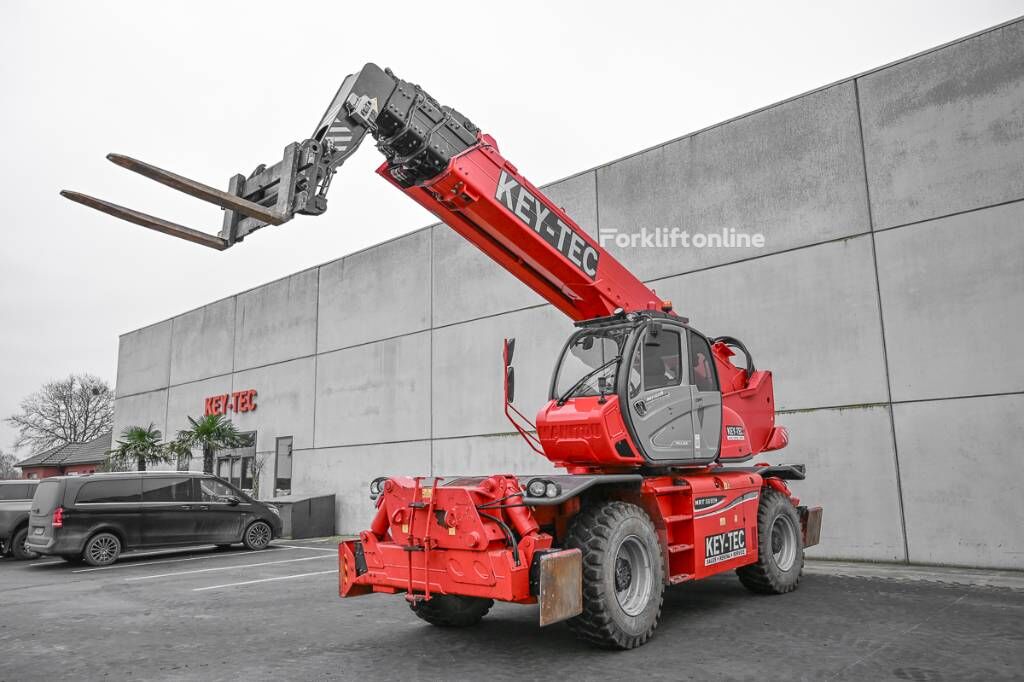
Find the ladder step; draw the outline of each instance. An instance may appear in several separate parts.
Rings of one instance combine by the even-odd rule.
[[[693,575],[687,574],[679,574],[677,575],[670,576],[669,581],[671,585],[680,584],[689,581],[693,579]]]
[[[672,554],[685,552],[693,549],[693,545],[689,544],[674,544],[668,546],[668,551]]]
[[[691,489],[689,485],[666,485],[666,486],[655,488],[656,495],[672,494],[673,493],[685,491],[690,491]]]
[[[666,516],[665,519],[666,523],[674,523],[692,520],[692,514],[680,514],[678,515],[674,515]]]

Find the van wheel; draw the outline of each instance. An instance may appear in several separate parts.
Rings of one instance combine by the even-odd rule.
[[[14,558],[20,560],[29,560],[38,558],[39,554],[28,549],[26,545],[26,541],[28,533],[27,526],[15,532],[11,542],[11,552]]]
[[[103,532],[92,537],[86,544],[82,557],[85,562],[92,566],[105,566],[113,564],[118,558],[122,550],[122,545],[120,540],[115,534]]]
[[[272,538],[272,531],[269,525],[263,521],[256,521],[251,524],[247,528],[243,538],[243,543],[248,550],[261,550],[266,549]]]

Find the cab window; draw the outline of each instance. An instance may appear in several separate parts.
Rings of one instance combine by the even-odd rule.
[[[717,378],[709,345],[706,339],[690,330],[689,337],[689,358],[694,384],[698,391],[719,391]]]
[[[682,384],[681,337],[677,330],[663,329],[655,336],[651,336],[649,332],[643,339],[643,359],[644,389],[649,390]]]

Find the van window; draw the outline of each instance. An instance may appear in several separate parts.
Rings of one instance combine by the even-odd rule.
[[[9,484],[5,485],[0,485],[0,501],[30,499],[31,495],[30,484]]]
[[[97,480],[88,482],[84,484],[77,494],[76,503],[114,503],[135,502],[139,501],[141,489],[141,478],[127,478],[125,479]]]
[[[156,477],[143,479],[142,498],[144,502],[193,502],[198,500],[193,483],[193,477]]]
[[[238,497],[237,492],[222,482],[215,479],[202,478],[200,483],[202,498],[203,502],[215,502],[222,501],[226,497]]]
[[[43,514],[50,514],[60,503],[60,499],[62,491],[61,482],[54,480],[45,480],[40,483],[36,489],[31,507],[33,512]]]

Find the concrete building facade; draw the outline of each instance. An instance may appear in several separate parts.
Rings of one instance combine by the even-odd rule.
[[[551,184],[544,191],[701,330],[743,338],[759,366],[774,370],[779,421],[789,427],[792,443],[767,461],[807,463],[808,479],[794,487],[803,500],[826,507],[822,541],[811,553],[819,557],[1024,569],[1024,497],[1017,482],[1016,450],[1024,435],[1024,303],[1024,21],[1018,20],[785,101]],[[205,410],[207,398],[253,390],[255,409],[227,413],[241,429],[256,432],[256,456],[291,448],[290,490],[295,494],[337,493],[337,530],[357,532],[370,522],[368,483],[380,475],[442,475],[550,471],[549,465],[523,445],[502,416],[500,350],[503,337],[517,336],[517,402],[527,413],[543,405],[556,355],[572,327],[567,319],[443,225],[435,225],[121,336],[119,352],[115,428],[150,423],[171,434]],[[621,246],[623,236],[657,229],[764,235],[764,247],[707,248]],[[262,495],[273,495],[273,475],[263,475]]]

